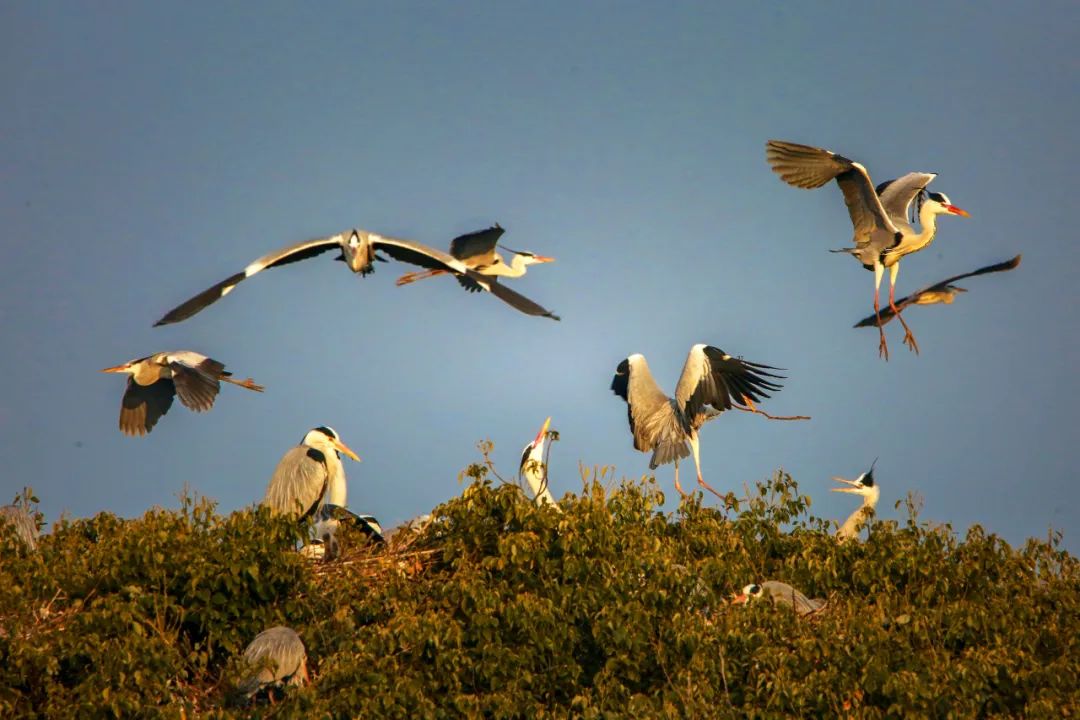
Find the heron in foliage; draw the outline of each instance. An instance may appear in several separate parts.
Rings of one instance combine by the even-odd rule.
[[[536,504],[548,504],[561,511],[549,490],[547,470],[547,465],[544,461],[544,452],[551,420],[548,416],[535,438],[523,449],[518,472],[524,477],[532,492]]]
[[[475,272],[488,276],[515,278],[525,275],[529,265],[552,262],[555,259],[526,251],[517,251],[501,246],[513,255],[509,265],[496,250],[499,240],[505,231],[497,222],[493,227],[455,237],[450,243],[449,254]],[[440,263],[432,261],[428,270],[407,273],[399,278],[396,284],[400,286],[423,279],[452,272]],[[476,291],[481,289],[475,282],[464,276],[458,275],[458,280],[467,290]]]
[[[817,612],[825,606],[825,601],[821,599],[810,599],[789,584],[778,581],[766,581],[759,584],[750,584],[745,586],[740,593],[733,598],[732,602],[736,604],[745,604],[751,601],[766,598],[770,599],[774,605],[782,605],[792,608],[799,616],[806,616]]]
[[[653,453],[649,464],[650,470],[671,462],[675,462],[675,486],[680,495],[686,496],[679,482],[678,462],[692,453],[697,471],[697,483],[722,498],[702,477],[698,433],[704,423],[733,408],[759,412],[754,405],[783,387],[771,380],[784,378],[769,371],[777,368],[736,358],[713,346],[697,343],[689,352],[673,398],[666,395],[655,382],[643,355],[634,353],[619,363],[611,384],[612,391],[627,402],[627,412],[635,449]]]
[[[974,271],[953,276],[928,286],[897,301],[896,306],[901,311],[910,305],[952,304],[957,294],[967,290],[951,284],[958,281],[969,277],[1012,270],[1019,266],[1022,256],[1018,255],[1010,260],[981,268]],[[895,315],[890,307],[884,309],[877,315],[870,315],[857,323],[854,327],[867,327],[876,325],[879,320],[882,326],[894,319]]]
[[[0,506],[0,525],[9,524],[13,529],[15,535],[29,551],[36,551],[39,532],[36,522],[26,507],[20,504]]]
[[[260,393],[265,389],[250,378],[242,380],[233,379],[222,363],[194,351],[183,350],[157,353],[102,370],[106,373],[125,373],[129,375],[122,401],[119,423],[120,430],[129,436],[148,434],[171,406],[174,396],[179,396],[181,403],[193,411],[202,412],[211,409],[220,390],[220,382],[224,381]]]
[[[862,497],[862,504],[845,521],[838,529],[836,536],[841,543],[858,537],[861,530],[873,513],[879,498],[879,488],[875,481],[874,476],[875,459],[869,470],[860,474],[856,479],[852,480],[834,476],[832,480],[845,484],[845,487],[839,487],[831,488],[832,491],[854,494]]]
[[[876,316],[880,312],[879,291],[884,269],[890,268],[889,306],[905,328],[904,343],[918,354],[919,348],[894,299],[895,285],[901,258],[928,247],[936,235],[936,217],[943,214],[970,217],[968,212],[952,204],[944,194],[926,191],[927,185],[936,177],[935,173],[914,172],[881,184],[875,188],[865,167],[859,163],[825,149],[778,140],[769,140],[766,146],[766,157],[773,170],[788,184],[805,189],[818,188],[835,179],[843,193],[854,229],[854,247],[833,251],[849,253],[875,275],[874,307]],[[888,347],[880,319],[878,323],[880,335],[879,354],[888,360]],[[908,219],[915,200],[921,230],[915,231]]]
[[[284,686],[299,686],[309,683],[307,667],[306,649],[298,634],[291,628],[283,626],[276,626],[259,633],[243,652],[243,660],[249,671],[238,686],[238,692],[249,699],[256,694],[265,689]]]
[[[463,262],[448,254],[417,242],[389,237],[359,229],[352,229],[332,236],[304,241],[269,253],[255,260],[242,270],[189,299],[165,314],[154,326],[179,322],[188,319],[234,290],[240,282],[266,269],[278,267],[316,256],[329,251],[340,251],[337,260],[345,262],[352,272],[365,276],[373,271],[374,260],[385,261],[378,253],[382,253],[396,260],[429,268],[437,268],[456,274],[468,289],[486,291],[525,314],[543,316],[558,320],[557,316],[526,297],[500,284],[497,278],[472,270]]]

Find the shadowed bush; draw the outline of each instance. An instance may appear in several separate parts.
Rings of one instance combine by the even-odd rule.
[[[674,516],[659,512],[663,497],[649,480],[607,489],[592,476],[580,496],[563,499],[561,512],[532,504],[513,486],[493,487],[483,467],[473,466],[463,494],[435,510],[435,521],[408,545],[375,551],[352,541],[340,563],[311,563],[292,551],[301,531],[262,512],[242,511],[221,518],[207,502],[185,502],[179,512],[153,511],[127,522],[105,513],[89,520],[63,523],[42,539],[40,553],[15,553],[11,534],[0,534],[4,552],[0,580],[0,716],[85,717],[149,714],[203,716],[538,717],[946,716],[1060,716],[1078,713],[1076,680],[1080,675],[1080,570],[1055,535],[1017,550],[975,526],[960,540],[948,528],[921,525],[910,501],[906,523],[875,522],[866,541],[838,545],[830,535],[835,525],[809,515],[810,501],[783,472],[718,509],[687,501]],[[275,704],[233,709],[223,703],[237,675],[235,657],[258,632],[277,623],[296,628],[306,644],[314,685],[291,691]],[[783,580],[829,604],[809,619],[767,602],[731,607],[726,600],[745,584],[766,579]]]

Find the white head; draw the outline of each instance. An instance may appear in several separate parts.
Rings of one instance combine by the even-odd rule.
[[[763,587],[759,584],[748,584],[742,589],[741,593],[734,596],[731,602],[734,604],[745,604],[752,600],[760,599],[763,595]]]
[[[848,487],[841,487],[831,488],[832,491],[854,494],[862,496],[865,504],[875,505],[879,498],[880,490],[874,479],[874,467],[876,464],[876,458],[869,470],[861,474],[854,480],[850,480],[835,476],[834,475],[833,480],[846,484]]]
[[[321,426],[308,431],[301,444],[317,449],[327,454],[333,453],[337,457],[341,457],[336,453],[342,453],[354,460],[359,462],[360,458],[347,446],[341,441],[336,431],[328,426]]]
[[[964,217],[971,217],[968,212],[952,204],[946,194],[927,191],[925,191],[921,198],[920,214],[922,209],[934,214],[949,214]]]
[[[522,267],[534,264],[553,262],[555,258],[540,255],[526,251],[519,251],[508,248],[504,246],[501,247],[514,255],[511,261],[512,266]]]

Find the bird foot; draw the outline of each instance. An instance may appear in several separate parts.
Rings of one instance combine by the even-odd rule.
[[[400,277],[396,281],[396,286],[401,286],[415,282],[417,273],[409,273]]]
[[[719,493],[704,481],[700,474],[697,479],[699,485],[710,492],[718,498],[724,501],[724,496]]]
[[[883,357],[886,362],[889,360],[889,356],[887,343],[883,330],[880,335],[879,350],[879,357]]]
[[[252,378],[247,378],[242,381],[239,384],[248,389],[258,392],[263,392],[265,388],[262,386],[255,383]]]
[[[916,355],[920,354],[920,350],[918,345],[913,334],[908,329],[903,340],[904,344],[908,346]]]

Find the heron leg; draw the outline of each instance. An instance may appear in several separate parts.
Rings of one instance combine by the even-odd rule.
[[[697,481],[699,485],[713,494],[723,501],[724,497],[704,481],[702,475],[700,466],[699,445],[698,437],[695,432],[690,438],[690,442],[697,471]]]
[[[895,263],[890,269],[890,282],[889,299],[890,307],[896,316],[900,321],[905,330],[904,344],[908,345],[911,350],[917,354],[920,352],[918,345],[912,332],[895,303],[894,295],[895,281],[898,274],[899,263]]]
[[[880,307],[879,300],[880,284],[882,279],[884,268],[880,262],[876,262],[874,266],[875,280],[874,303],[874,309],[880,336],[879,349],[879,357],[883,357],[887,362],[889,358],[887,343],[880,315]]]
[[[674,482],[676,490],[678,491],[681,497],[685,498],[686,494],[683,490],[679,481],[679,463],[677,457],[674,462],[675,466],[674,477]]]
[[[395,285],[400,286],[411,283],[415,281],[442,274],[446,274],[448,271],[441,269],[431,269],[427,270],[407,273],[398,278]]]

